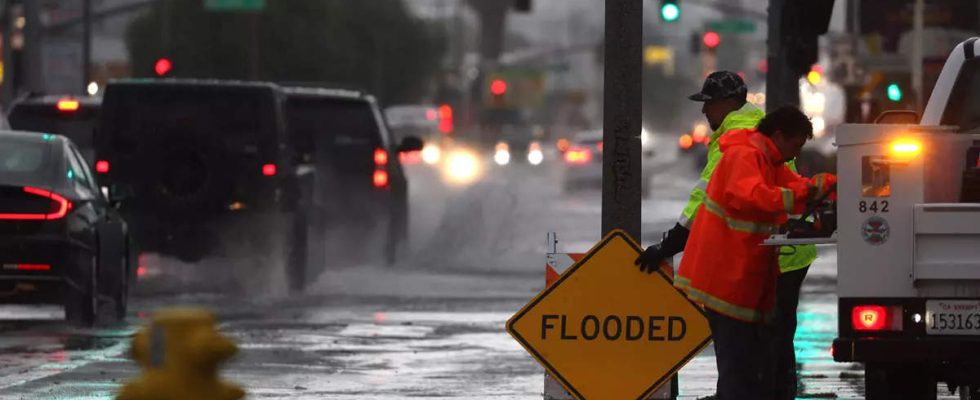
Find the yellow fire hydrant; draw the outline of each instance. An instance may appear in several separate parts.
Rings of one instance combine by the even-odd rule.
[[[206,310],[191,308],[174,308],[158,311],[152,316],[151,323],[136,334],[132,342],[131,355],[142,368],[142,375],[123,386],[118,395],[119,400],[233,400],[243,398],[246,392],[238,386],[221,380],[218,375],[218,365],[232,357],[237,351],[237,345],[216,331],[214,315]]]

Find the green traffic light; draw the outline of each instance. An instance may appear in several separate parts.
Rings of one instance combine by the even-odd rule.
[[[897,83],[892,83],[887,86],[887,95],[888,99],[894,102],[902,101],[901,100],[903,96],[903,93],[900,87]]]
[[[664,21],[671,22],[675,21],[679,18],[680,14],[680,10],[677,4],[672,2],[668,2],[663,4],[661,8],[661,16]]]

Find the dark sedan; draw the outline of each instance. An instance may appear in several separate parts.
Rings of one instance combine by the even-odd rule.
[[[67,319],[75,324],[90,325],[94,323],[101,307],[108,308],[117,319],[125,315],[129,284],[134,273],[136,254],[131,254],[126,225],[98,185],[77,148],[69,139],[59,135],[14,131],[0,131],[0,303],[15,304],[51,303],[64,305]]]

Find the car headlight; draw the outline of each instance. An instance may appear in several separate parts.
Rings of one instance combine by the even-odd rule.
[[[436,164],[440,161],[441,157],[441,150],[437,145],[429,144],[422,149],[421,154],[422,160],[427,164],[432,165]]]
[[[509,164],[510,159],[509,146],[506,142],[500,142],[495,146],[494,161],[497,165],[503,166]]]
[[[644,128],[641,131],[640,140],[641,138],[641,146],[644,148],[648,148],[653,146],[653,142],[654,140],[652,134]]]
[[[473,151],[460,149],[452,152],[447,156],[446,161],[443,165],[443,175],[447,183],[458,185],[466,185],[474,182],[480,176],[480,166],[479,157]]]
[[[541,150],[530,150],[527,156],[529,164],[530,163],[533,165],[540,165],[543,161],[543,154]]]

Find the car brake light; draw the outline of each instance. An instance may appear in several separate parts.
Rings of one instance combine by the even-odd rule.
[[[110,164],[108,161],[104,160],[100,160],[96,162],[95,166],[96,172],[100,174],[104,174],[109,173],[110,169]]]
[[[41,271],[47,271],[51,270],[51,266],[47,264],[16,264],[16,270]]]
[[[565,152],[565,159],[567,163],[574,164],[584,164],[592,161],[593,157],[592,152],[587,148],[577,147],[573,147]]]
[[[679,138],[679,145],[682,150],[687,150],[691,148],[692,147],[694,143],[694,139],[691,135],[687,134],[683,135]]]
[[[30,187],[23,187],[24,192],[46,198],[51,200],[55,207],[48,213],[10,213],[4,214],[0,213],[0,220],[55,220],[60,219],[66,216],[68,212],[73,206],[71,202],[59,194],[41,189]]]
[[[262,166],[262,174],[265,176],[272,176],[276,175],[277,171],[277,167],[276,164],[271,163],[267,163]]]
[[[387,165],[388,161],[388,152],[381,148],[377,148],[374,152],[373,158],[376,166],[383,166]]]
[[[64,112],[73,112],[78,110],[80,106],[79,101],[74,99],[68,98],[63,98],[57,101],[57,110]]]
[[[859,305],[852,308],[852,326],[855,331],[871,331],[898,330],[902,330],[901,311],[901,307],[893,306],[888,307],[876,305]]]
[[[373,175],[373,183],[374,187],[379,189],[386,188],[389,183],[389,176],[386,170],[376,170]]]

